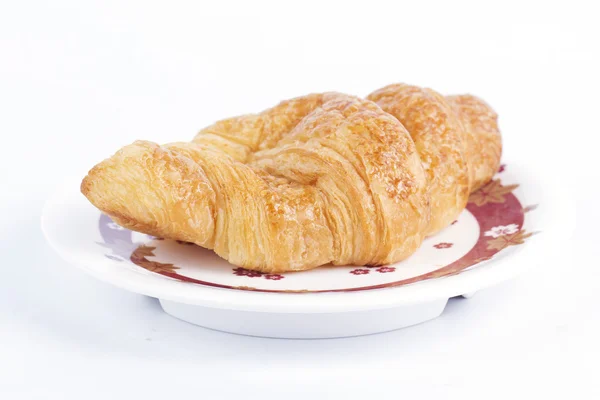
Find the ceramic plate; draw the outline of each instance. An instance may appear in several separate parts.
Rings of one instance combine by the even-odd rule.
[[[542,191],[536,181],[527,176],[523,168],[511,164],[502,166],[493,180],[471,196],[466,210],[445,230],[425,240],[419,250],[408,259],[395,264],[377,267],[356,266],[324,267],[302,272],[279,274],[265,274],[234,266],[207,250],[191,244],[153,237],[122,228],[92,206],[79,192],[79,178],[68,182],[59,189],[48,202],[43,213],[42,225],[48,241],[65,259],[97,277],[128,290],[158,298],[166,311],[174,316],[202,326],[238,333],[277,337],[331,337],[357,335],[395,329],[433,318],[441,313],[449,297],[466,294],[511,277],[533,263],[541,241],[552,238],[551,210],[560,209],[557,193],[548,197],[549,187]]]

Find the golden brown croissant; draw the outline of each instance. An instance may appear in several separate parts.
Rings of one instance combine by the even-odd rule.
[[[500,144],[493,111],[476,99],[458,97],[449,101],[432,92],[418,100],[408,105],[422,122],[415,123],[410,134],[399,121],[412,115],[402,111],[404,88],[391,95],[372,95],[388,113],[371,101],[337,93],[314,94],[286,101],[262,113],[223,120],[201,131],[192,142],[160,145],[143,141],[133,143],[93,168],[82,182],[81,190],[93,204],[125,227],[157,236],[192,242],[210,249],[234,264],[261,271],[276,272],[304,270],[330,263],[337,265],[371,265],[391,263],[406,258],[416,250],[425,236],[451,221],[461,210],[471,187],[490,178],[497,165],[489,154],[499,154]],[[493,128],[499,151],[472,156],[469,140],[492,135]],[[439,143],[425,129],[432,129],[441,136],[451,131],[452,138]],[[421,158],[428,154],[435,160],[424,169]],[[435,121],[447,124],[448,128],[435,127]],[[437,211],[447,205],[448,212]],[[434,148],[425,149],[429,142]]]
[[[499,166],[501,153],[501,140],[497,125],[497,116],[489,106],[479,99],[469,95],[444,97],[432,90],[404,84],[393,84],[373,92],[367,98],[375,102],[385,111],[393,115],[406,127],[414,141],[428,179],[431,199],[431,218],[426,234],[431,235],[448,226],[465,207],[470,193],[476,190],[492,178]]]

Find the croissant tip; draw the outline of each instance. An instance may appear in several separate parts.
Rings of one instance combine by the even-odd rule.
[[[80,191],[86,198],[90,190],[89,175],[86,175],[82,180],[80,184]]]

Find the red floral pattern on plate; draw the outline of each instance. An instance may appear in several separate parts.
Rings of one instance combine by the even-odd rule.
[[[239,267],[233,269],[233,274],[234,274],[238,276],[246,276],[252,278],[257,277],[261,277],[263,274],[261,272],[257,271],[248,270],[244,268]]]
[[[268,274],[264,276],[265,279],[270,280],[280,280],[284,278],[284,276],[280,274]]]
[[[369,274],[370,270],[368,269],[358,268],[360,269],[355,269],[350,271],[351,274],[358,275],[364,275]]]
[[[519,231],[519,227],[515,224],[510,224],[510,225],[493,227],[489,230],[484,233],[484,236],[490,236],[494,238],[497,238],[501,236],[513,234]]]
[[[522,244],[524,243],[524,240],[530,237],[537,232],[531,232],[527,234],[525,230],[521,230],[512,234],[503,235],[493,239],[488,240],[487,245],[488,250],[495,250],[499,251],[504,249],[507,247]]]
[[[481,207],[489,203],[504,203],[507,199],[509,195],[512,195],[512,191],[516,189],[519,185],[518,184],[506,185],[506,186],[502,184],[500,179],[494,179],[475,192],[470,195],[469,199],[469,203]]]
[[[383,266],[384,267],[377,268],[376,271],[380,273],[386,273],[393,272],[397,269],[395,267],[391,267]]]
[[[444,249],[449,248],[453,246],[453,243],[442,242],[434,245],[433,246],[434,248],[439,249]]]

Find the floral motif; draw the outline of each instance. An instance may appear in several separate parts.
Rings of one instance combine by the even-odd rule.
[[[497,173],[501,173],[505,171],[506,167],[506,164],[501,164],[499,167],[499,168],[497,172]]]
[[[518,225],[514,224],[509,224],[511,225],[493,227],[489,230],[484,233],[484,236],[487,236],[495,238],[506,235],[516,233],[519,229]]]
[[[284,276],[279,274],[268,274],[264,276],[265,279],[272,280],[280,280],[284,278]]]
[[[370,270],[369,269],[365,269],[359,268],[360,269],[355,269],[349,272],[352,274],[357,275],[364,275],[369,274]]]
[[[393,272],[397,269],[394,267],[384,267],[386,266],[378,268],[375,270],[380,273],[386,273]]]
[[[488,203],[505,203],[505,195],[510,193],[520,185],[516,184],[503,186],[499,179],[495,179],[484,186],[472,194],[469,199],[469,202],[474,204],[477,206],[482,206]]]
[[[111,222],[107,223],[107,225],[110,229],[122,231],[123,230],[125,230],[126,229],[119,225],[114,222]]]
[[[439,249],[444,249],[449,248],[453,246],[453,243],[442,242],[434,245],[433,246],[434,248]]]
[[[526,233],[525,229],[519,231],[511,234],[500,236],[496,238],[488,240],[487,245],[487,250],[497,250],[499,251],[511,246],[523,244],[526,239],[530,237],[535,233]]]
[[[154,247],[143,245],[137,247],[131,255],[130,258],[133,263],[152,272],[163,274],[171,274],[176,272],[175,270],[180,268],[170,263],[160,263],[162,262],[148,260],[147,257],[151,257],[155,256],[153,252],[156,248]]]
[[[254,271],[239,267],[233,269],[233,274],[239,276],[246,276],[252,278],[256,277],[260,277],[264,274],[258,271]]]

